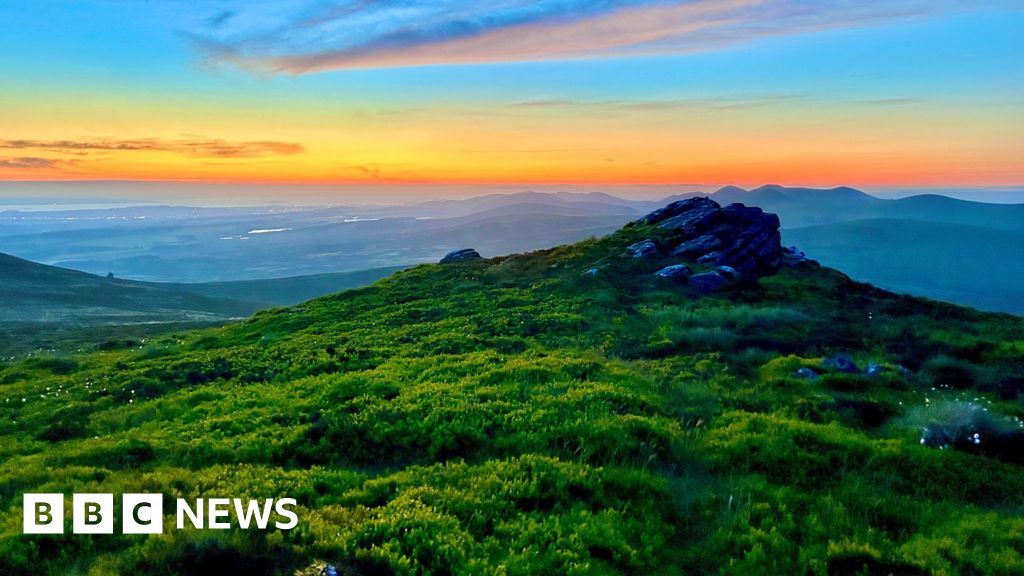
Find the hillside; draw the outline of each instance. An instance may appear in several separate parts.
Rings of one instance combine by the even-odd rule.
[[[0,323],[7,324],[58,322],[75,324],[164,322],[171,321],[205,321],[247,316],[260,307],[251,303],[175,290],[156,285],[98,276],[69,269],[39,264],[0,253]]]
[[[142,282],[98,276],[78,271],[39,264],[0,253],[0,357],[31,353],[39,350],[76,350],[86,344],[99,342],[102,346],[123,345],[142,340],[163,330],[207,326],[250,315],[257,310],[298,303],[320,296],[367,285],[404,268],[392,267],[329,274],[233,282],[180,284]]]
[[[1024,233],[973,226],[937,223],[903,219],[871,219],[805,228],[787,229],[782,232],[786,243],[795,244],[822,263],[840,269],[854,277],[891,290],[966,304],[982,309],[1006,311],[1024,314],[1024,239]]]
[[[649,216],[606,237],[527,254],[414,267],[367,287],[272,311],[220,328],[154,337],[144,347],[0,364],[0,510],[0,574],[48,573],[249,574],[325,574],[327,564],[340,574],[1020,574],[1024,569],[1024,477],[1019,416],[1024,415],[1024,320],[886,292],[806,261],[779,268],[778,220],[757,211],[694,203]],[[44,492],[160,492],[177,497],[221,496],[294,497],[299,501],[299,528],[291,531],[169,531],[161,536],[20,536],[21,493]],[[671,253],[703,254],[704,264]]]
[[[238,299],[265,304],[266,307],[296,304],[324,295],[368,285],[405,268],[401,266],[394,266],[346,272],[244,281],[197,283],[148,283],[153,286],[183,291],[215,298]]]
[[[791,188],[774,185],[766,185],[748,191],[734,186],[723,188],[710,196],[721,203],[738,202],[759,206],[780,215],[787,229],[867,219],[899,219],[963,225],[1024,232],[1024,204],[995,204],[962,200],[931,194],[925,194],[897,199],[880,199],[853,188],[843,187],[829,189]]]

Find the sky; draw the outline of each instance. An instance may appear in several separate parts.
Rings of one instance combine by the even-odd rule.
[[[52,193],[52,188],[25,186],[30,181],[97,182],[169,182],[221,193],[279,195],[301,188],[328,195],[425,194],[533,187],[646,191],[769,183],[899,190],[933,187],[988,190],[1024,186],[1024,0],[963,2],[940,0],[543,0],[535,2],[516,0],[292,0],[0,0],[0,188],[26,195]]]

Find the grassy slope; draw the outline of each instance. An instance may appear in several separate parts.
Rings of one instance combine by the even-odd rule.
[[[607,238],[528,255],[456,265],[416,267],[369,287],[269,312],[232,326],[153,339],[145,348],[8,364],[0,372],[0,508],[0,573],[107,573],[288,573],[319,558],[362,573],[582,574],[711,572],[776,574],[875,573],[959,573],[1018,574],[1024,571],[1024,474],[1019,466],[986,457],[919,446],[919,430],[907,419],[928,403],[963,396],[991,400],[991,410],[1020,416],[1019,380],[1024,374],[1024,321],[882,292],[827,269],[792,269],[754,285],[703,298],[649,275],[663,263],[622,259],[623,246],[652,232],[629,229]],[[301,503],[300,528],[290,532],[172,532],[160,537],[21,537],[19,495],[23,492],[162,492],[175,496],[295,496]],[[836,351],[914,371],[909,378],[894,370],[875,378],[830,373],[815,380],[794,379],[793,371]],[[960,391],[931,389],[945,373],[937,366],[956,366]],[[603,268],[596,277],[581,274],[594,264]]]
[[[301,302],[320,296],[370,284],[403,268],[392,267],[350,272],[249,281],[182,284],[141,282],[119,279],[110,279],[74,270],[43,265],[0,253],[0,358],[17,356],[42,350],[66,352],[91,348],[98,342],[107,347],[139,345],[154,333],[220,324],[229,319],[247,316],[258,310]]]
[[[971,226],[896,219],[876,219],[783,230],[784,242],[795,244],[822,263],[842,270],[855,277],[888,289],[947,300],[954,300],[980,308],[1024,313],[1024,248],[1024,233]]]
[[[321,296],[349,289],[368,285],[407,267],[404,265],[347,272],[255,280],[201,283],[150,284],[159,287],[181,290],[214,298],[222,298],[264,303],[275,306],[295,304]]]
[[[11,324],[58,321],[72,323],[140,322],[182,320],[215,320],[249,315],[258,308],[254,304],[169,289],[155,285],[102,277],[77,271],[35,263],[0,253],[0,300],[5,304],[0,310],[0,322]]]

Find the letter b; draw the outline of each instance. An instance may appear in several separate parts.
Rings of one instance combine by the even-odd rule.
[[[23,494],[23,534],[62,534],[64,529],[64,517],[63,510],[64,498],[62,494]]]
[[[80,534],[112,534],[114,526],[114,507],[112,494],[73,494],[73,533]]]

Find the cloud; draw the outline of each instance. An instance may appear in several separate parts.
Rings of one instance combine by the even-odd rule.
[[[870,25],[895,19],[918,17],[958,7],[950,0],[874,0],[823,2],[819,0],[541,0],[533,3],[513,0],[479,0],[472,2],[449,0],[409,0],[400,3],[368,0],[354,0],[296,14],[268,28],[192,37],[211,62],[226,62],[264,72],[299,74],[329,70],[637,56],[673,54],[721,48],[765,37]]]
[[[54,140],[32,140],[26,139],[0,140],[0,149],[38,150],[68,154],[80,154],[95,151],[118,151],[122,152],[153,151],[174,153],[194,157],[245,158],[275,155],[285,155],[301,153],[305,150],[301,144],[275,141],[246,141],[236,142],[198,137],[187,137],[182,139],[172,140],[153,138],[131,139]]]
[[[57,168],[60,163],[59,160],[37,157],[17,157],[13,158],[0,158],[0,169],[48,169]]]
[[[794,93],[790,94],[756,95],[746,96],[727,96],[712,98],[664,99],[658,100],[595,100],[549,99],[534,100],[511,103],[505,107],[514,110],[556,110],[575,109],[598,110],[609,112],[649,112],[683,110],[712,111],[717,110],[731,110],[755,108],[779,104],[797,103],[809,99],[807,95]]]
[[[237,12],[233,10],[224,10],[209,18],[206,22],[207,25],[213,28],[220,28],[224,26],[237,15]]]

